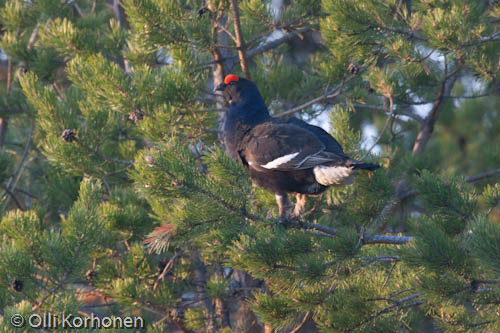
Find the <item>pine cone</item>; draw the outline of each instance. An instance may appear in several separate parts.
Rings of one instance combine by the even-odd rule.
[[[97,274],[93,269],[89,269],[85,274],[85,278],[90,281],[94,280],[96,278]]]
[[[360,69],[359,64],[355,62],[351,62],[348,67],[347,69],[350,73],[355,75],[359,73]]]
[[[155,161],[154,157],[149,155],[147,155],[143,158],[145,159],[147,165],[150,166],[150,167],[154,165]]]
[[[70,129],[65,129],[62,133],[61,137],[62,137],[63,140],[67,142],[71,142],[76,141],[76,135],[74,130]]]
[[[23,290],[23,282],[19,280],[15,279],[11,284],[11,288],[17,292],[19,292]]]
[[[141,110],[137,109],[136,110],[129,112],[129,119],[135,123],[136,123],[144,118],[145,113]]]
[[[206,7],[205,7],[198,9],[197,14],[198,12],[198,18],[204,17],[203,16],[204,14],[208,12],[211,13],[210,9]]]

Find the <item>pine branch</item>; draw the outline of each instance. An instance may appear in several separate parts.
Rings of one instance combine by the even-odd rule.
[[[350,104],[356,108],[362,108],[380,111],[384,112],[388,117],[391,114],[386,112],[388,111],[382,106],[366,104],[358,103],[352,103]],[[410,111],[402,110],[396,114],[392,114],[392,117],[396,118],[400,115],[402,116],[406,116],[415,120],[423,124],[424,120],[421,116]]]
[[[379,311],[367,318],[363,320],[354,327],[350,328],[353,330],[378,317],[381,315],[385,314],[394,310],[401,310],[405,308],[417,306],[425,302],[421,300],[417,300],[413,302],[406,304],[405,303],[421,296],[424,293],[417,293],[412,295],[411,295],[402,299],[387,307]]]
[[[500,280],[486,280],[474,279],[471,283],[471,285],[475,283],[478,284],[500,284]]]
[[[481,173],[476,175],[470,176],[465,179],[467,183],[468,182],[471,183],[479,181],[485,178],[491,177],[495,175],[500,174],[500,168],[498,169],[496,169]]]
[[[497,31],[491,35],[483,37],[480,38],[476,40],[460,42],[460,46],[464,47],[468,47],[473,46],[484,43],[494,41],[500,41],[500,31]]]
[[[367,235],[362,236],[361,245],[372,244],[395,244],[400,245],[405,244],[413,240],[413,236],[401,236],[379,235],[375,235],[371,236]],[[303,229],[312,229],[320,231],[310,233],[316,236],[328,237],[332,237],[339,236],[336,229],[319,224],[315,223],[309,223],[300,221],[292,222],[292,226],[297,226]]]
[[[475,95],[463,95],[459,96],[453,95],[447,95],[443,96],[443,99],[474,99],[486,97],[490,96],[496,93],[500,90],[498,89],[493,89],[488,92]],[[419,105],[423,105],[435,103],[436,99],[431,99],[433,100],[412,101],[402,100],[396,100],[396,102],[402,104],[410,106]]]

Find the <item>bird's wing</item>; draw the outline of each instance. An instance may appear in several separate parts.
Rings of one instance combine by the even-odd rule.
[[[293,117],[283,119],[279,119],[280,122],[292,124],[302,128],[309,131],[315,135],[325,146],[325,151],[339,155],[345,157],[347,160],[348,156],[344,152],[341,146],[330,134],[320,127],[307,123],[300,119]]]
[[[245,139],[240,152],[250,167],[261,171],[270,170],[279,170],[283,171],[288,170],[307,169],[322,164],[345,161],[345,157],[325,151],[325,146],[315,134],[294,124],[274,122],[266,122],[255,127],[249,132]]]

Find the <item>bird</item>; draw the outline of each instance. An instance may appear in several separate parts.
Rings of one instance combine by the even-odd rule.
[[[255,184],[275,194],[280,221],[287,222],[291,219],[300,217],[304,212],[308,195],[319,195],[331,186],[339,186],[352,184],[354,174],[359,170],[375,171],[380,165],[362,162],[349,157],[338,142],[327,132],[320,127],[312,125],[295,117],[277,118],[271,116],[260,93],[256,84],[252,81],[234,74],[225,75],[224,81],[215,88],[215,92],[221,92],[230,106],[223,128],[223,141],[226,153],[245,168],[250,177]],[[296,205],[290,215],[288,194],[296,194]]]

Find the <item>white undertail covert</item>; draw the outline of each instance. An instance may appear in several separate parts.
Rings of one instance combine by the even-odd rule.
[[[313,170],[316,181],[320,184],[325,186],[336,185],[349,185],[353,183],[354,179],[354,172],[353,167],[337,166],[323,166],[316,166]]]

